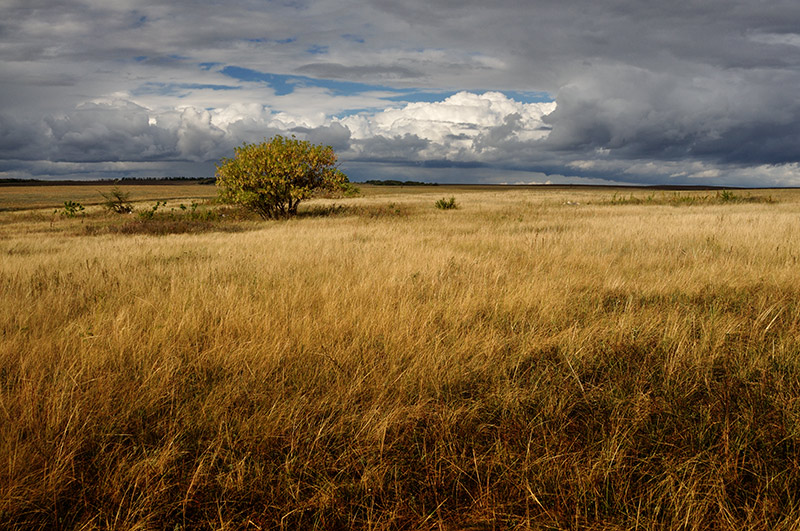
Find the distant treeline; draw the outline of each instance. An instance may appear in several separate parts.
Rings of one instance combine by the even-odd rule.
[[[365,184],[381,186],[437,186],[437,183],[430,183],[415,181],[384,180],[367,180],[360,184]]]
[[[202,184],[215,185],[215,178],[172,177],[162,177],[160,178],[133,178],[111,179],[89,180],[51,180],[29,179],[0,179],[0,186],[13,186],[17,185],[38,186],[65,185],[107,184],[112,185],[153,185],[182,183],[191,184]]]

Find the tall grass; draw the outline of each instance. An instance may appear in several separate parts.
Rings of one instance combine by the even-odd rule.
[[[800,525],[800,316],[798,194],[786,191],[775,204],[712,204],[679,210],[667,205],[604,205],[608,191],[464,192],[458,211],[440,212],[425,193],[382,195],[347,200],[348,208],[288,221],[243,224],[243,231],[168,235],[82,234],[78,220],[3,214],[0,244],[0,519],[8,528],[89,529],[332,529],[492,529],[586,528],[607,529],[792,529]]]

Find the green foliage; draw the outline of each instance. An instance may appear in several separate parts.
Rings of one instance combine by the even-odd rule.
[[[103,205],[108,211],[120,214],[128,214],[133,211],[133,207],[130,201],[130,194],[121,190],[119,187],[115,187],[107,194],[101,193],[105,200]]]
[[[80,214],[82,216],[86,208],[80,203],[69,200],[64,202],[64,207],[62,211],[61,210],[61,215],[69,218],[73,218]],[[55,211],[58,212],[58,210]]]
[[[631,204],[635,204],[652,203],[656,200],[654,194],[650,194],[644,198],[637,197],[632,194],[628,197],[626,197],[619,195],[615,192],[612,198],[607,203],[614,205]]]
[[[143,210],[138,212],[138,217],[143,220],[149,220],[153,218],[158,209],[162,206],[166,206],[166,201],[161,202],[157,201],[153,206],[148,209]]]
[[[278,135],[267,141],[257,144],[244,144],[236,149],[234,158],[224,158],[217,167],[217,184],[220,188],[221,198],[225,201],[238,204],[256,212],[264,219],[274,219],[296,215],[299,202],[308,198],[316,191],[340,191],[348,181],[346,176],[335,167],[337,157],[332,148]]]
[[[360,189],[356,186],[349,182],[346,182],[341,185],[341,192],[344,197],[358,197],[361,193]]]
[[[452,197],[448,200],[443,198],[436,201],[435,206],[436,208],[445,210],[458,208],[454,197]]]
[[[216,210],[210,209],[199,209],[200,204],[193,200],[188,207],[185,204],[181,203],[178,208],[183,212],[183,217],[191,221],[215,221],[219,219],[219,214]],[[172,213],[175,209],[171,209],[170,218],[177,218]]]
[[[729,190],[718,191],[715,197],[715,202],[722,203],[775,203],[776,201],[771,196],[753,196],[748,193],[747,195],[741,195]]]

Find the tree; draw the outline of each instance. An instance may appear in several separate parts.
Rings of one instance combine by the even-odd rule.
[[[348,181],[345,175],[335,167],[337,156],[330,146],[317,145],[291,137],[286,138],[279,135],[258,144],[245,143],[240,147],[236,147],[234,158],[223,158],[217,169],[217,184],[221,189],[221,196],[227,201],[240,204],[256,212],[266,220],[295,215],[300,202],[319,190],[339,191]]]
[[[108,194],[102,193],[101,194],[105,200],[103,204],[104,207],[111,212],[122,214],[130,214],[133,210],[133,206],[130,201],[130,193],[122,191],[123,190],[116,185]]]

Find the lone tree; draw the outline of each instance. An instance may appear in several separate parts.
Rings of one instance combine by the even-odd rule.
[[[330,146],[317,145],[291,137],[286,138],[279,135],[258,144],[245,144],[236,148],[234,158],[223,158],[217,169],[217,184],[221,189],[221,196],[227,201],[240,204],[256,212],[264,219],[273,219],[295,215],[300,202],[309,197],[317,190],[340,191],[348,181],[347,177],[335,167],[337,156]]]

